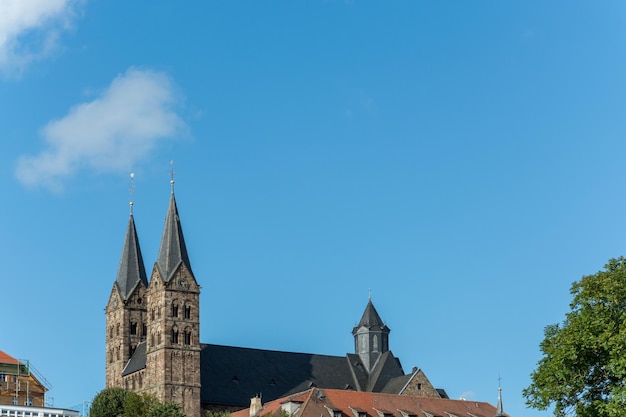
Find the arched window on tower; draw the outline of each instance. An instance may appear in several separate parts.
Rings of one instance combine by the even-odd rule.
[[[185,306],[184,309],[184,318],[187,319],[191,319],[191,306]]]
[[[119,336],[120,334],[120,325],[118,322],[116,325],[116,336]]]
[[[147,327],[145,323],[143,323],[142,326],[142,336],[147,336]]]
[[[172,305],[172,317],[178,317],[178,313],[179,307],[177,302],[174,302]]]
[[[137,333],[137,323],[135,322],[131,322],[130,329],[130,334],[132,335],[136,335]]]
[[[158,331],[157,336],[157,344],[160,345],[161,343],[161,333],[162,332]]]
[[[172,340],[172,344],[178,344],[179,342],[179,333],[177,328],[175,326],[173,329],[172,327],[172,332],[171,336]]]
[[[373,350],[374,352],[378,352],[378,335],[374,335],[373,338]]]
[[[109,338],[113,338],[113,326],[110,326],[109,329]]]
[[[184,344],[187,345],[191,345],[191,330],[190,328],[186,328],[184,332]]]
[[[367,352],[367,336],[366,334],[363,334],[359,335],[359,351],[360,353],[364,353]]]

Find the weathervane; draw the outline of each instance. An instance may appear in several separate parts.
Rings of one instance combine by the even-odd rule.
[[[170,162],[170,177],[171,191],[173,194],[174,190],[174,185],[175,181],[174,180],[175,175],[174,166],[174,162],[172,159]]]
[[[133,206],[134,204],[133,199],[134,187],[135,189],[134,182],[134,172],[131,172],[130,175],[130,184],[129,188],[130,202],[129,201],[130,209],[130,213],[132,216],[133,212]]]

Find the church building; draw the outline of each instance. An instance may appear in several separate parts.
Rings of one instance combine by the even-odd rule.
[[[200,343],[200,286],[192,270],[186,247],[175,197],[172,179],[170,199],[158,255],[148,279],[135,226],[132,205],[118,272],[106,308],[106,387],[118,386],[138,392],[152,392],[160,401],[178,403],[187,417],[200,417],[204,410],[236,411],[249,407],[251,398],[260,395],[264,401],[270,401],[314,388],[371,392],[438,398],[448,398],[443,390],[435,389],[421,369],[416,368],[405,374],[399,359],[394,356],[389,345],[390,328],[383,322],[370,299],[358,324],[352,330],[356,350],[343,356],[335,356],[277,351]]]

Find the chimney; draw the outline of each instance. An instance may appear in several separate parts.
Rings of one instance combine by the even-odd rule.
[[[256,416],[262,409],[261,398],[258,396],[254,396],[256,397],[251,398],[251,402],[249,412],[250,417]]]

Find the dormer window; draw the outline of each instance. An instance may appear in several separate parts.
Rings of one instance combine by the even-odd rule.
[[[387,410],[379,409],[374,408],[374,409],[378,415],[378,417],[394,417],[393,413],[392,412]]]
[[[327,410],[329,413],[330,417],[342,417],[342,413],[340,409],[332,408],[325,406],[324,406]]]
[[[368,415],[366,411],[362,409],[358,408],[349,407],[353,415],[353,417],[368,417]]]

